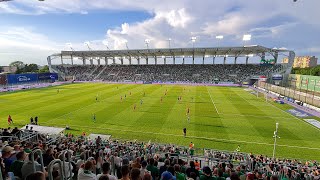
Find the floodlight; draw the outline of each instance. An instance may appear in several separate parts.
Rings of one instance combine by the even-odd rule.
[[[106,40],[104,40],[102,41],[103,45],[108,46],[108,41]]]
[[[195,42],[197,38],[198,37],[192,37],[190,38],[192,42]]]
[[[223,39],[225,37],[223,35],[220,35],[216,36],[216,39]]]
[[[167,39],[168,43],[169,49],[171,48],[171,40],[173,39],[169,38]]]
[[[66,46],[70,48],[71,46],[72,48],[72,43],[66,43]]]
[[[246,45],[243,47],[257,47],[259,45]]]
[[[282,48],[279,48],[279,50],[286,50],[288,49],[284,47],[280,47]]]
[[[150,43],[150,39],[145,39],[145,43]]]
[[[90,42],[89,41],[85,41],[87,42],[84,42],[84,45],[88,47],[89,50],[91,50],[90,46]]]
[[[66,43],[66,46],[72,50],[73,52],[74,50],[72,46],[72,43]]]
[[[246,34],[244,35],[243,36],[243,41],[250,41],[251,39],[251,35],[250,34]]]

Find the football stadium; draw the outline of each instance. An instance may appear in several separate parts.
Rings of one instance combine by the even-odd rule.
[[[302,52],[298,49],[269,47],[269,45],[251,45],[251,39],[254,35],[247,33],[241,37],[244,44],[222,44],[223,39],[229,36],[216,35],[215,39],[221,42],[215,45],[197,44],[201,36],[191,36],[189,45],[173,46],[174,35],[165,41],[166,46],[150,46],[156,40],[144,39],[146,47],[128,46],[129,40],[123,39],[111,46],[110,41],[103,40],[99,49],[93,40],[84,42],[85,49],[79,49],[71,43],[66,43],[65,47],[46,54],[43,68],[18,61],[0,69],[0,88],[1,163],[0,179],[41,179],[118,180],[199,180],[214,179],[218,180],[273,179],[315,180],[320,178],[320,103],[320,80],[316,63],[313,67],[309,55],[308,60],[300,63],[298,54]],[[0,2],[0,9],[24,6],[29,6],[28,2]],[[45,15],[52,4],[47,1],[42,1],[39,6]],[[4,34],[14,37],[17,33],[9,32]],[[123,29],[120,34],[130,36]],[[29,35],[36,39],[42,36]],[[108,30],[109,39],[112,32]],[[122,47],[116,48],[118,42]],[[0,30],[0,41],[3,36]]]

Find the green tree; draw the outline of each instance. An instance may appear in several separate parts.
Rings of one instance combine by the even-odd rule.
[[[15,73],[18,74],[23,72],[23,69],[25,65],[24,64],[22,61],[13,61],[15,62],[12,62],[8,65],[11,67],[16,67],[17,69]]]
[[[26,64],[23,70],[24,73],[37,72],[38,72],[38,65],[36,64],[28,64],[30,65]]]
[[[43,66],[40,70],[39,68],[39,73],[47,73],[51,71],[49,71],[49,67],[50,66],[47,65]]]
[[[9,65],[9,66],[13,66],[19,68],[24,68],[25,65],[24,64],[22,61],[13,61],[15,62],[11,62]]]

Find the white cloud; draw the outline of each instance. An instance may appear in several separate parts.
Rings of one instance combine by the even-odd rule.
[[[46,57],[52,53],[57,51],[62,48],[59,44],[55,43],[42,34],[34,32],[32,28],[14,27],[0,27],[0,51],[2,52],[0,55],[0,65],[6,65],[10,62],[16,60],[20,60],[26,63],[33,63],[46,64]]]

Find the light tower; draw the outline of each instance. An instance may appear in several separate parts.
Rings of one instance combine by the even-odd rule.
[[[171,47],[171,43],[172,39],[170,38],[168,38],[167,40],[168,42],[168,46],[170,50]]]
[[[145,39],[145,41],[144,41],[146,45],[147,49],[149,49],[149,47],[150,39]]]
[[[108,41],[107,40],[103,40],[102,43],[102,44],[106,46],[109,51],[110,49],[108,46]]]
[[[72,50],[73,52],[74,50],[72,46],[72,43],[66,43],[66,46]]]
[[[246,42],[251,40],[251,37],[253,37],[249,34],[245,34],[244,36],[243,34],[243,39],[242,40],[244,41],[244,45],[246,45]]]
[[[189,39],[191,39],[193,47],[194,49],[194,45],[197,39],[197,37],[192,37]]]
[[[274,137],[273,135],[274,141],[273,156],[273,158],[275,158],[276,146],[277,139],[281,137],[278,136],[278,129],[279,123],[276,123],[276,130],[274,132]]]
[[[90,43],[91,42],[88,41],[84,42],[84,45],[88,47],[87,48],[91,51],[92,50],[90,46]]]
[[[216,36],[217,44],[218,48],[220,45],[220,40],[221,42],[224,37],[223,35],[218,35]]]

